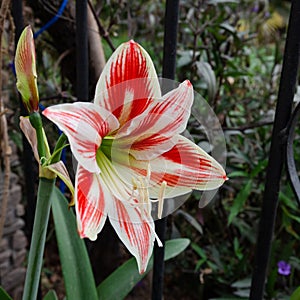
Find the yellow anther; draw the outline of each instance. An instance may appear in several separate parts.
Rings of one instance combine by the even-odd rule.
[[[132,179],[133,191],[136,190],[138,185],[137,186],[137,182],[134,177]]]

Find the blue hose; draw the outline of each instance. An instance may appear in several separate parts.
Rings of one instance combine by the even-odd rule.
[[[35,33],[34,32],[34,37],[35,39],[42,33],[55,23],[61,16],[63,13],[66,6],[68,2],[68,0],[63,0],[63,1],[56,15],[49,21],[43,26]]]

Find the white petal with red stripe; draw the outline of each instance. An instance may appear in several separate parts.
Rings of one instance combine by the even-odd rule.
[[[178,135],[177,143],[172,149],[149,161],[143,160],[136,160],[132,155],[126,159],[114,160],[113,164],[124,181],[129,179],[130,169],[134,177],[142,176],[145,178],[149,169],[151,170],[149,183],[150,193],[150,197],[157,198],[161,189],[161,185],[165,181],[167,185],[165,191],[165,198],[179,196],[187,193],[194,189],[203,191],[215,189],[222,185],[227,178],[223,168],[214,158],[209,155],[198,146],[183,136]]]
[[[54,123],[67,135],[72,152],[78,161],[83,167],[91,172],[101,172],[96,162],[96,152],[101,144],[102,138],[119,127],[119,124],[116,118],[107,110],[92,103],[86,103],[78,102],[71,104],[62,104],[50,107],[44,110],[43,114]]]
[[[116,199],[114,200],[109,215],[109,219],[111,223],[119,237],[126,247],[130,252],[136,258],[138,266],[139,272],[142,273],[146,270],[147,265],[152,253],[154,241],[156,236],[154,229],[154,223],[151,217],[147,215],[147,211],[141,211],[140,207],[135,207],[130,204],[127,204]]]
[[[94,173],[90,173],[85,169],[82,166],[78,165],[76,176],[75,189],[75,205],[77,221],[78,230],[80,237],[84,238],[86,237],[92,240],[96,240],[98,234],[103,227],[107,216],[108,205],[112,202],[112,196],[103,183],[99,175]]]
[[[223,168],[213,157],[209,155],[198,146],[183,136],[180,136],[175,147],[150,162],[152,172],[151,173],[151,182],[158,184],[150,190],[151,196],[157,197],[162,182],[166,180],[168,189],[167,187],[165,194],[165,198],[181,195],[186,193],[193,189],[202,191],[215,189],[221,186],[227,178],[226,174]]]
[[[189,118],[194,97],[193,89],[191,83],[187,80],[176,89],[175,89],[165,95],[162,101],[157,101],[153,102],[149,109],[139,116],[127,123],[118,131],[113,147],[123,149],[132,155],[137,159],[142,160],[150,160],[171,149],[177,142],[178,134],[185,130]]]
[[[95,98],[95,104],[103,107],[112,112],[118,119],[121,125],[144,112],[147,109],[153,98],[160,98],[161,94],[160,88],[156,72],[152,60],[146,51],[138,44],[131,40],[119,46],[109,59],[100,77],[96,87]]]
[[[147,195],[142,193],[135,188],[133,188],[133,179],[137,179],[131,169],[127,167],[127,171],[124,177],[120,176],[119,171],[111,161],[100,151],[97,152],[97,160],[101,170],[101,172],[99,176],[108,189],[113,198],[109,205],[108,211],[109,219],[116,232],[121,240],[130,252],[136,257],[140,273],[144,272],[151,254],[155,237],[154,222],[149,214],[151,211],[151,204],[148,197],[143,199],[146,202],[141,202],[141,199]]]

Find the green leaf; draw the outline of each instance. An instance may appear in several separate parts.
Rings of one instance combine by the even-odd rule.
[[[139,274],[137,267],[135,258],[130,259],[117,269],[99,285],[97,289],[100,300],[106,300],[123,299],[141,279],[145,277],[149,271],[153,268],[153,255],[150,259],[148,266],[146,270],[143,274]],[[166,241],[165,248],[165,255],[164,259],[167,260],[173,258],[186,249],[190,242],[190,240],[181,238]]]
[[[283,204],[294,210],[297,210],[298,208],[295,200],[290,197],[284,193],[283,192],[279,192],[279,196],[280,202],[281,200]]]
[[[203,234],[203,230],[201,225],[193,216],[186,212],[180,209],[174,214],[177,215],[182,215],[186,220],[187,221],[202,235]]]
[[[56,292],[53,290],[52,290],[48,291],[48,292],[43,299],[44,300],[58,300],[58,298]]]
[[[56,187],[52,201],[52,209],[59,252],[65,284],[67,299],[87,299],[91,300],[98,299],[97,292],[91,267],[84,241],[79,236],[77,230],[75,216],[72,210],[68,210],[68,202],[61,192]]]
[[[226,175],[230,178],[241,177],[249,177],[249,173],[245,171],[234,171]]]
[[[0,286],[0,299],[3,300],[13,300],[4,289],[4,288]]]
[[[215,74],[210,64],[206,62],[200,61],[201,62],[196,62],[197,72],[198,76],[203,78],[204,81],[207,85],[208,95],[209,101],[213,101],[216,95],[217,91],[217,83]]]
[[[240,297],[246,297],[246,299],[249,299],[250,291],[250,289],[240,289],[242,290],[238,290],[234,292],[234,294]]]
[[[246,184],[240,191],[234,200],[234,202],[229,214],[228,221],[228,225],[231,224],[232,220],[236,217],[243,207],[251,192],[252,186],[252,180],[248,180],[248,181]]]
[[[268,161],[266,158],[265,160],[261,160],[255,167],[252,171],[250,175],[252,179],[253,178],[254,178],[261,172],[266,168]]]
[[[232,285],[231,283],[231,287],[236,288],[240,288],[238,289],[245,288],[249,288],[251,285],[251,280],[253,279],[249,278],[245,278],[240,280],[239,280],[235,282]]]
[[[281,207],[281,208],[285,214],[287,216],[293,220],[299,223],[300,225],[300,217],[297,216],[292,214],[288,211],[286,207],[282,206]]]
[[[243,253],[241,247],[239,243],[239,241],[237,237],[235,237],[234,240],[234,250],[235,254],[240,261],[243,257]]]
[[[41,177],[39,180],[39,185],[38,189],[37,202],[34,221],[33,231],[30,248],[28,259],[28,263],[24,287],[23,299],[36,299],[40,280],[40,276],[43,262],[43,257],[47,230],[52,198],[55,184],[55,179],[49,179]]]
[[[300,285],[293,293],[291,296],[290,300],[299,300],[300,298]]]
[[[184,52],[180,53],[180,56],[177,63],[177,68],[181,68],[191,63],[192,61],[193,54],[192,51],[188,50],[190,51],[182,51]]]
[[[207,256],[204,250],[199,246],[196,243],[192,243],[191,246],[194,251],[202,258],[207,260]]]

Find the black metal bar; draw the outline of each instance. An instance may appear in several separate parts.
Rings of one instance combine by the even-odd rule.
[[[298,71],[300,51],[300,37],[299,33],[300,23],[300,0],[293,0],[291,6],[290,16],[288,28],[280,83],[278,96],[278,100],[275,115],[274,126],[272,136],[269,160],[267,171],[265,188],[257,242],[255,260],[250,297],[251,300],[258,300],[263,298],[266,276],[270,253],[278,203],[278,197],[280,180],[284,159],[284,149],[282,141],[283,135],[291,115],[293,99]]]
[[[78,101],[87,101],[89,98],[89,83],[88,52],[88,44],[87,21],[87,0],[77,0],[76,3],[76,64],[76,92]]]
[[[164,45],[163,62],[162,77],[168,79],[174,80],[176,71],[176,59],[177,37],[178,26],[179,6],[179,0],[167,0],[166,3],[165,19],[164,38]],[[163,94],[169,91],[165,90],[163,86]]]
[[[12,14],[15,26],[15,45],[17,45],[17,42],[24,26],[23,13],[23,4],[21,0],[15,0],[13,1],[12,2]]]
[[[298,175],[298,173],[296,167],[294,154],[293,143],[295,136],[295,131],[300,115],[300,104],[298,103],[294,111],[289,124],[287,132],[286,156],[287,171],[288,173],[290,182],[295,195],[298,202],[299,205],[300,203],[300,181]]]
[[[174,80],[175,76],[176,64],[177,31],[179,10],[179,0],[167,0],[166,2],[165,19],[163,64],[162,77],[168,79]],[[154,247],[154,262],[153,273],[152,296],[152,300],[161,300],[163,297],[164,264],[164,247],[158,247],[157,242]],[[167,218],[165,216],[164,218],[155,222],[155,226],[156,232],[164,246],[165,242],[165,235]],[[169,84],[163,84],[162,89],[163,94],[169,91],[171,87]]]

